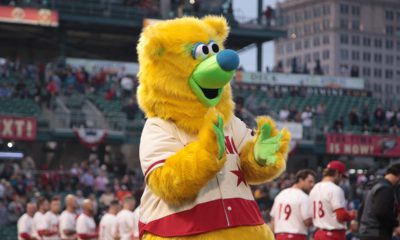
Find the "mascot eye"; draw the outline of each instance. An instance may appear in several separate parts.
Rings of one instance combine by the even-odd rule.
[[[218,44],[214,43],[216,42],[211,42],[210,44],[209,42],[208,48],[209,48],[211,52],[215,54],[219,52],[219,48]]]
[[[207,45],[203,44],[197,44],[194,49],[193,54],[192,54],[195,59],[203,59],[207,57],[210,51]]]

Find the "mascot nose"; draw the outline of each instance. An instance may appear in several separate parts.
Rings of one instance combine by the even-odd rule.
[[[227,49],[218,53],[216,57],[218,63],[221,68],[226,71],[230,71],[234,70],[238,67],[239,63],[239,58],[238,54],[234,51],[229,49]]]

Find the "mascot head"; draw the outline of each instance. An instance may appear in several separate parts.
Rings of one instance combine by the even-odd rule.
[[[141,108],[145,113],[147,117],[157,117],[172,121],[180,128],[189,133],[197,133],[204,121],[204,117],[209,108],[215,108],[227,123],[233,115],[233,105],[230,86],[229,82],[233,76],[239,64],[239,57],[235,51],[225,49],[223,44],[229,32],[229,28],[226,21],[223,17],[207,16],[202,19],[188,17],[165,21],[146,27],[142,33],[137,48],[140,68],[139,75],[138,101]]]

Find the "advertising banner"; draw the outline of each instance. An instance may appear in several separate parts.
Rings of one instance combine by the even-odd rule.
[[[235,78],[235,81],[241,83],[263,84],[274,85],[299,86],[312,87],[316,87],[333,88],[337,89],[341,88],[348,89],[353,89],[364,90],[364,79],[360,78],[324,76],[304,74],[294,74],[274,73],[252,72],[247,72],[239,71]]]
[[[327,153],[331,154],[356,155],[368,156],[387,157],[400,157],[400,137],[396,136],[363,135],[361,134],[327,134],[326,139],[326,149]]]
[[[0,116],[0,139],[13,140],[19,140],[30,141],[36,139],[37,129],[37,122],[35,118],[23,117]]]
[[[59,23],[59,15],[57,11],[46,9],[25,8],[10,6],[0,6],[0,22],[4,22],[22,24],[36,25],[52,27],[58,27]]]

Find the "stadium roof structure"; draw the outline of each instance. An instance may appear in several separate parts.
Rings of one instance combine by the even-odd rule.
[[[124,6],[111,1],[89,0],[82,1],[78,0],[54,0],[48,5],[36,5],[32,2],[27,5],[17,5],[23,9],[31,8],[39,10],[46,9],[57,11],[59,18],[57,27],[48,27],[10,23],[0,23],[0,54],[7,55],[14,51],[11,55],[17,55],[21,57],[49,57],[45,60],[52,60],[57,56],[76,57],[126,61],[136,61],[136,51],[135,46],[143,26],[143,19],[148,18],[162,18],[162,14],[152,10],[151,6]],[[261,71],[262,43],[281,37],[285,37],[287,32],[256,23],[240,24],[232,17],[227,16],[231,26],[231,33],[227,43],[227,47],[238,50],[255,43],[258,49],[259,69]],[[206,14],[222,14],[221,10],[211,11],[198,13],[199,17]],[[30,56],[24,56],[28,51]],[[47,54],[43,54],[44,49]]]

